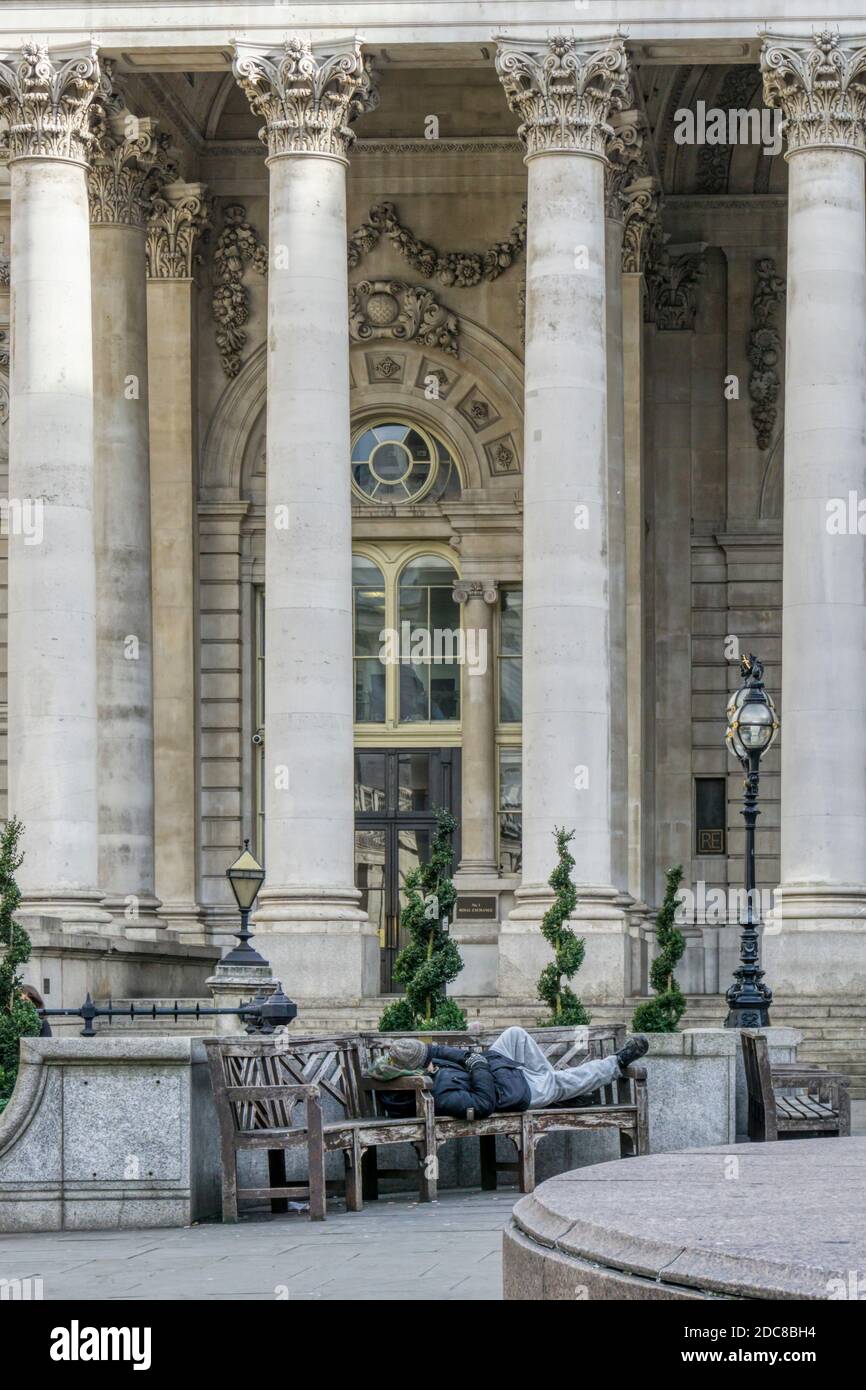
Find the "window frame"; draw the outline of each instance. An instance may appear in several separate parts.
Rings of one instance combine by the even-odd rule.
[[[374,747],[378,745],[460,746],[462,739],[462,713],[465,694],[464,668],[459,667],[460,717],[455,720],[399,722],[399,681],[400,663],[386,665],[385,720],[379,723],[353,720],[355,741],[358,746]],[[412,563],[426,555],[434,555],[450,564],[455,582],[461,577],[459,557],[451,548],[442,542],[423,540],[407,543],[355,540],[352,546],[352,555],[368,559],[380,569],[385,581],[385,628],[399,633],[399,586],[402,573]],[[352,620],[353,679],[353,717],[354,713],[354,601],[353,597]],[[463,607],[455,604],[461,630],[463,626]]]

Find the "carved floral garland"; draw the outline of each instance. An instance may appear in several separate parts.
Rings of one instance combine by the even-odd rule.
[[[430,245],[419,240],[411,230],[401,224],[392,203],[384,202],[371,207],[368,222],[355,229],[349,237],[348,256],[349,269],[356,268],[363,256],[369,253],[384,234],[408,263],[426,279],[437,278],[443,285],[464,288],[472,287],[484,280],[493,281],[510,268],[525,247],[527,224],[526,204],[522,207],[520,216],[504,241],[494,243],[482,252],[460,251],[443,254]]]
[[[776,309],[785,297],[785,283],[783,277],[777,274],[774,260],[765,256],[755,263],[755,288],[752,301],[753,321],[749,337],[748,355],[752,368],[749,379],[749,392],[753,403],[751,410],[758,446],[762,451],[769,448],[778,411],[776,405],[781,389],[780,365],[782,350],[782,338],[774,322]]]
[[[229,377],[237,376],[241,367],[240,351],[247,340],[242,325],[247,322],[249,315],[248,291],[243,283],[244,268],[250,264],[262,277],[268,273],[268,250],[246,217],[246,207],[234,202],[226,207],[224,213],[225,226],[218,240],[214,255],[214,284],[212,300],[212,312],[217,325],[216,340],[224,370]]]

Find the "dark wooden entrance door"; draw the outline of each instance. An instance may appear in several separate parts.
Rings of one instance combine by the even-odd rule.
[[[459,749],[399,749],[357,749],[355,755],[355,882],[362,895],[362,906],[378,928],[380,944],[380,988],[383,993],[400,992],[392,974],[395,958],[406,942],[398,922],[405,902],[403,884],[410,869],[428,861],[435,828],[435,808],[454,809],[459,806]],[[460,858],[459,830],[455,835],[455,865]]]

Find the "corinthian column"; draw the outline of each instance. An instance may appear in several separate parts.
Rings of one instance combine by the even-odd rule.
[[[866,208],[864,204],[864,153],[866,149],[866,38],[846,39],[826,31],[807,40],[766,37],[762,53],[765,101],[783,112],[789,167],[787,325],[784,451],[783,670],[781,810],[781,899],[764,936],[764,965],[769,983],[777,994],[862,994],[866,986],[866,535],[832,519],[851,497],[866,498]]]
[[[275,974],[297,996],[352,999],[378,992],[378,936],[361,909],[353,881],[353,738],[348,290],[346,267],[346,172],[355,116],[376,104],[370,69],[356,40],[314,48],[296,37],[275,53],[238,45],[233,70],[255,114],[262,118],[270,175],[270,262],[268,280],[267,457],[265,749],[266,877],[255,922]]]
[[[166,137],[159,137],[152,122],[133,116],[107,84],[101,98],[94,154],[89,173],[94,338],[98,745],[99,765],[99,876],[106,907],[122,924],[137,928],[158,927],[154,889],[154,775],[147,337],[147,298],[145,226],[149,194],[158,171],[167,169]]]
[[[554,826],[573,828],[579,901],[576,928],[586,937],[586,960],[579,979],[581,993],[591,999],[622,999],[626,984],[626,936],[612,878],[611,767],[610,572],[608,525],[604,172],[612,111],[622,107],[628,90],[627,58],[622,40],[579,42],[571,37],[545,40],[499,40],[496,64],[511,109],[521,117],[519,132],[527,151],[528,191],[524,543],[523,882],[516,907],[500,936],[500,993],[533,996],[539,972],[551,954],[538,926],[551,895],[546,883],[555,863]]]
[[[10,497],[34,512],[35,528],[9,528],[9,811],[23,820],[25,860],[19,876],[25,914],[47,914],[75,927],[109,925],[112,919],[98,908],[96,627],[95,623],[93,387],[89,226],[86,168],[90,150],[89,110],[100,78],[95,46],[49,52],[33,43],[0,60],[0,113],[7,123],[12,205],[11,293],[15,343],[10,376]]]
[[[644,301],[646,290],[644,275],[647,255],[657,228],[659,188],[657,179],[640,169],[623,190],[624,220],[622,251],[622,332],[623,336],[626,638],[628,700],[628,890],[635,902],[631,919],[641,916],[648,896],[652,897],[654,876],[653,837],[646,792],[647,736],[645,637],[645,482],[643,452],[644,433]],[[635,974],[631,983],[638,992],[640,981]]]
[[[611,711],[611,875],[623,908],[632,902],[628,890],[628,674],[626,640],[626,545],[623,281],[622,273],[624,189],[636,167],[642,148],[642,118],[635,109],[615,113],[612,117],[613,132],[606,145],[607,164],[605,170],[605,276],[607,396],[608,557],[610,581],[610,678],[613,697]]]
[[[146,233],[148,342],[153,635],[155,822],[155,876],[161,916],[171,928],[194,940],[201,929],[197,890],[198,840],[195,629],[196,479],[196,288],[194,275],[199,239],[210,218],[206,192],[202,184],[176,181],[165,185],[151,200]]]

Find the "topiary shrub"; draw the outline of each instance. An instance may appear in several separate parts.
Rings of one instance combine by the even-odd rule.
[[[14,876],[23,859],[17,848],[24,827],[14,817],[6,825],[0,837],[0,1113],[6,1107],[15,1085],[19,1064],[19,1041],[22,1036],[37,1036],[41,1029],[41,1020],[34,1005],[20,993],[22,981],[17,968],[29,959],[32,945],[25,930],[12,919],[20,903],[21,895]]]
[[[566,981],[574,976],[582,964],[585,952],[585,943],[566,923],[577,904],[577,891],[570,877],[575,861],[568,848],[576,832],[556,828],[554,834],[559,862],[548,880],[555,893],[555,900],[542,919],[541,928],[543,934],[554,949],[555,958],[541,973],[537,989],[539,997],[548,1004],[551,1013],[542,1026],[588,1025],[591,1016]]]
[[[658,997],[639,1004],[633,1014],[632,1031],[646,1033],[674,1033],[686,1009],[686,1000],[677,983],[673,972],[685,949],[685,938],[675,923],[677,891],[683,877],[683,866],[678,866],[667,871],[665,898],[657,916],[655,930],[660,950],[650,968],[650,982]]]
[[[468,1026],[465,1014],[446,994],[446,985],[455,979],[464,966],[459,951],[443,923],[452,920],[456,893],[451,876],[453,857],[452,835],[457,823],[449,812],[440,809],[436,813],[436,829],[429,862],[411,870],[405,877],[406,904],[401,915],[401,925],[410,937],[408,943],[398,956],[394,968],[395,979],[405,988],[405,997],[388,1006],[380,1017],[379,1028],[383,1031],[426,1031],[463,1030]]]

